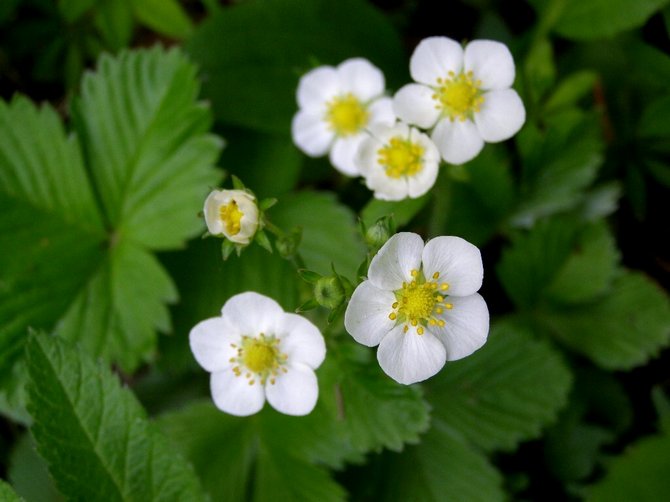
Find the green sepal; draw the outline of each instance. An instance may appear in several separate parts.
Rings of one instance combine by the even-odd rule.
[[[276,198],[266,198],[259,202],[259,208],[263,211],[267,210],[274,206],[278,201],[278,199]]]
[[[222,243],[222,257],[224,261],[227,260],[235,249],[235,244],[231,241],[224,239]],[[239,256],[239,252],[238,250],[238,254]]]
[[[247,189],[243,182],[236,176],[235,175],[231,175],[232,182],[233,186],[234,189],[239,190],[247,191]]]
[[[313,297],[295,309],[295,313],[300,313],[316,309],[318,306],[319,308],[319,303]]]
[[[272,245],[266,233],[262,230],[258,230],[255,235],[254,239],[258,244],[269,252],[273,253]]]
[[[307,269],[298,269],[298,274],[303,280],[310,284],[316,284],[317,281],[323,277],[319,274]]]
[[[342,315],[347,303],[348,302],[344,301],[338,306],[331,310],[331,311],[328,316],[327,320],[328,324],[332,324]]]
[[[302,239],[302,227],[296,227],[289,233],[278,237],[275,243],[275,245],[280,255],[284,258],[289,259],[294,257]]]

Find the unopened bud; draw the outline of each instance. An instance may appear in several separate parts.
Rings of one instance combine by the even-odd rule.
[[[344,302],[346,297],[344,285],[342,283],[339,277],[333,276],[320,278],[316,283],[314,289],[314,296],[318,304],[327,308],[333,309],[339,306]]]

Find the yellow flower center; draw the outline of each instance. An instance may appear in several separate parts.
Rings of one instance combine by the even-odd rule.
[[[445,300],[445,293],[450,286],[445,282],[438,283],[439,272],[434,273],[431,281],[427,281],[422,272],[412,269],[411,274],[413,279],[410,283],[403,282],[401,289],[395,291],[396,301],[391,306],[393,310],[389,315],[390,319],[401,323],[405,323],[404,332],[409,331],[409,326],[416,327],[416,333],[423,336],[426,326],[445,326],[445,320],[436,317],[444,313],[444,309],[450,309],[454,306]]]
[[[455,75],[454,71],[449,71],[447,79],[438,78],[436,88],[432,98],[437,101],[436,108],[443,109],[443,113],[450,117],[452,121],[456,119],[463,121],[473,117],[474,113],[479,112],[484,100],[482,93],[480,80],[475,80],[472,71]]]
[[[367,124],[369,116],[367,110],[359,100],[349,93],[335,98],[327,104],[326,120],[333,131],[340,136],[345,136],[354,134],[358,132]]]
[[[234,344],[230,345],[237,350],[237,356],[230,359],[230,363],[238,363],[233,367],[233,371],[238,378],[244,374],[249,381],[249,385],[254,385],[257,379],[263,385],[269,380],[271,384],[275,384],[276,378],[280,371],[286,373],[287,371],[284,366],[289,356],[281,352],[279,348],[280,340],[273,336],[267,336],[262,333],[257,337],[243,336],[240,345]]]
[[[378,150],[378,161],[380,165],[384,166],[387,176],[397,179],[403,176],[412,176],[421,171],[423,167],[422,158],[425,151],[422,145],[410,141],[399,136],[395,136],[389,142],[389,144]]]
[[[227,234],[233,236],[239,233],[241,228],[241,220],[244,215],[244,213],[240,210],[236,201],[232,200],[230,203],[222,205],[219,210],[221,219],[225,227]]]

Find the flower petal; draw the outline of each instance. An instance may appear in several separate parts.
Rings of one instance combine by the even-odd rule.
[[[350,300],[345,313],[344,322],[346,330],[357,342],[370,347],[378,345],[382,339],[395,325],[395,321],[389,320],[389,314],[393,311],[392,305],[396,300],[395,296],[391,291],[381,290],[375,286],[367,279],[356,288]]]
[[[288,355],[288,361],[291,363],[302,363],[313,369],[318,368],[325,358],[326,348],[324,339],[318,328],[311,322],[302,316],[291,313],[285,313],[277,319],[277,321],[274,334],[281,340],[279,348],[284,353]]]
[[[381,367],[390,377],[402,384],[410,384],[422,381],[436,374],[444,365],[446,361],[446,352],[443,344],[427,330],[421,335],[416,334],[413,330],[405,333],[402,325],[399,325],[382,340],[377,351],[377,357]]]
[[[461,297],[449,297],[448,301],[454,306],[446,311],[439,317],[445,321],[445,327],[431,326],[431,330],[445,346],[447,354],[447,359],[451,361],[463,358],[471,354],[483,346],[487,339],[489,328],[489,312],[485,301],[477,292],[475,294],[469,296]]]
[[[322,115],[301,110],[294,115],[291,127],[293,140],[297,147],[309,156],[318,157],[326,154],[335,136],[328,126]]]
[[[409,196],[409,188],[407,178],[401,178],[396,179],[386,176],[383,166],[377,166],[374,170],[367,175],[365,179],[366,185],[369,189],[373,191],[376,199],[388,201],[397,201],[405,199]]]
[[[224,305],[222,309],[222,317],[231,325],[244,335],[255,336],[261,333],[270,334],[273,332],[277,321],[284,313],[282,309],[277,302],[266,296],[253,292],[246,292],[232,296]]]
[[[342,137],[337,138],[334,143],[330,152],[329,158],[331,163],[337,170],[346,175],[353,177],[360,174],[356,162],[356,156],[360,145],[366,137],[367,133],[361,133],[350,136]]]
[[[298,105],[310,113],[321,114],[324,109],[325,103],[340,93],[340,81],[337,70],[330,66],[320,66],[308,72],[302,76],[299,82],[296,94]]]
[[[364,102],[368,101],[382,94],[385,89],[385,81],[383,73],[376,67],[367,60],[362,58],[353,58],[343,61],[337,68],[341,91],[345,93],[349,92],[360,100]]]
[[[424,270],[424,275],[429,278],[435,273],[439,273],[438,283],[446,282],[449,286],[446,292],[450,296],[464,296],[471,295],[480,289],[483,281],[483,267],[481,254],[478,248],[464,239],[454,236],[440,236],[428,241],[424,248],[422,259]]]
[[[457,74],[461,71],[463,62],[463,50],[460,44],[450,38],[444,37],[430,37],[421,41],[416,48],[410,59],[410,74],[415,81],[429,85],[437,86],[437,78],[447,78],[450,71]]]
[[[196,360],[202,368],[209,372],[215,372],[224,370],[231,366],[229,360],[237,355],[237,350],[230,345],[239,341],[241,333],[231,326],[226,320],[221,317],[215,317],[202,321],[192,328],[189,335],[189,339],[190,347]]]
[[[484,142],[475,124],[469,120],[461,121],[457,120],[443,119],[437,123],[431,137],[439,150],[444,160],[453,164],[462,164],[472,159],[477,156],[484,146]]]
[[[220,190],[213,190],[205,200],[203,213],[208,231],[211,235],[221,235],[223,232],[223,223],[220,217],[220,208],[224,198],[225,198]]]
[[[378,162],[378,150],[383,147],[383,143],[372,134],[368,134],[364,138],[358,148],[355,158],[355,163],[359,173],[363,176],[367,176],[378,167],[381,167]]]
[[[382,97],[374,101],[368,106],[367,110],[369,115],[368,125],[381,124],[391,126],[396,122],[396,116],[393,110],[393,100],[388,97]]]
[[[440,116],[441,110],[436,106],[436,102],[433,98],[435,91],[429,87],[421,84],[407,84],[397,91],[393,99],[393,108],[394,112],[401,120],[418,126],[425,129],[428,129],[434,126]]]
[[[475,114],[475,123],[483,139],[488,142],[499,142],[510,138],[518,132],[525,122],[526,115],[524,105],[517,93],[512,89],[492,91],[484,94],[484,101],[479,112]]]
[[[238,416],[249,416],[261,410],[265,401],[265,397],[262,385],[258,381],[253,385],[249,385],[249,381],[243,376],[236,376],[231,369],[219,372],[212,373],[210,380],[210,388],[214,403],[221,410],[227,413]]]
[[[423,161],[423,168],[417,173],[407,179],[408,183],[409,195],[412,198],[417,198],[428,192],[433,186],[436,180],[438,174],[440,158],[437,148],[430,138],[416,129],[412,129],[411,134],[411,141],[419,144],[424,148]]]
[[[473,72],[475,79],[481,81],[481,87],[484,90],[501,89],[509,88],[514,81],[515,75],[515,66],[513,58],[509,50],[505,44],[496,41],[486,40],[476,40],[471,42],[465,47],[464,56],[464,70]]]
[[[299,363],[286,366],[287,373],[283,373],[277,376],[274,385],[270,381],[266,382],[265,391],[268,402],[278,411],[288,415],[301,416],[309,414],[315,407],[318,397],[318,385],[316,375],[312,369]]]
[[[394,291],[401,288],[403,283],[412,281],[411,271],[420,269],[421,263],[421,256],[423,249],[423,241],[418,234],[406,232],[401,232],[392,236],[382,247],[372,259],[368,273],[368,277],[372,284],[382,290]]]

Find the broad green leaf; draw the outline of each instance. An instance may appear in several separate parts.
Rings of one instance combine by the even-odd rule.
[[[670,478],[668,474],[668,467],[670,463],[670,435],[660,435],[645,438],[632,445],[621,455],[613,460],[608,471],[603,480],[587,489],[586,502],[625,502],[629,501],[644,502],[654,502],[665,499],[670,491]]]
[[[582,40],[610,37],[622,31],[629,30],[643,25],[657,11],[667,4],[669,0],[566,0],[560,17],[555,27],[556,31],[560,34],[571,39]]]
[[[49,474],[46,462],[40,457],[35,448],[35,443],[30,434],[26,433],[15,442],[11,455],[8,471],[8,477],[17,493],[29,501],[50,502],[60,502],[64,500],[56,488],[52,479]]]
[[[553,86],[556,78],[556,67],[554,59],[553,47],[548,39],[542,39],[532,44],[530,50],[523,63],[524,81],[524,87],[528,99],[533,103],[538,103],[549,89]]]
[[[0,480],[0,501],[5,502],[20,502],[24,500],[18,496],[11,487],[11,486],[1,479]]]
[[[50,472],[61,492],[68,498],[82,500],[95,500],[103,493],[106,500],[204,500],[204,495],[191,466],[175,451],[167,440],[147,419],[144,411],[129,390],[123,388],[112,373],[67,344],[54,337],[36,335],[31,337],[27,345],[27,353],[29,376],[29,410],[34,420],[31,430],[36,440],[40,454],[47,460]]]
[[[332,273],[331,263],[335,265],[337,272],[349,278],[354,277],[358,266],[365,258],[365,250],[353,212],[338,202],[333,194],[325,192],[310,192],[306,191],[281,198],[277,205],[273,207],[269,218],[286,232],[297,226],[302,228],[302,239],[299,249],[307,268],[327,276]]]
[[[487,342],[482,349],[465,359],[447,364],[440,374],[428,381],[426,394],[433,409],[433,417],[461,434],[469,441],[485,450],[511,450],[521,441],[538,437],[543,427],[554,421],[559,410],[565,405],[572,378],[570,372],[557,351],[548,343],[534,339],[531,332],[522,326],[507,321],[494,326]]]
[[[581,70],[569,75],[561,81],[547,100],[544,106],[545,112],[550,112],[557,111],[563,108],[576,105],[578,101],[592,93],[598,79],[598,75],[594,72],[589,70]]]
[[[638,135],[644,138],[666,138],[670,136],[670,96],[664,96],[651,102],[644,110],[638,128]]]
[[[214,501],[252,500],[257,502],[280,500],[344,500],[344,490],[329,477],[327,471],[299,455],[300,439],[293,437],[285,438],[281,427],[273,421],[274,410],[266,409],[260,414],[251,418],[236,418],[223,413],[209,403],[197,403],[176,412],[165,415],[160,419],[159,424],[191,461]],[[307,421],[309,417],[283,417],[300,425]]]
[[[506,500],[502,485],[502,476],[489,462],[487,458],[472,447],[467,445],[464,440],[439,421],[435,421],[430,431],[423,437],[420,445],[410,447],[401,454],[391,456],[388,468],[381,487],[383,491],[382,500],[403,502],[413,500],[425,502],[457,501],[462,502],[492,502]]]
[[[161,363],[171,371],[182,368],[195,366],[195,362],[189,349],[187,336],[191,328],[204,319],[219,316],[223,305],[232,295],[247,291],[253,291],[269,296],[281,304],[286,311],[292,311],[300,305],[297,285],[299,281],[298,276],[292,265],[275,254],[271,255],[256,245],[249,246],[239,257],[233,255],[226,262],[221,259],[221,239],[209,238],[191,241],[185,251],[171,253],[163,255],[163,260],[181,292],[181,301],[173,309],[175,336],[161,338]]]
[[[415,199],[405,199],[401,201],[385,201],[373,198],[364,207],[361,212],[361,218],[368,227],[374,224],[378,219],[388,215],[392,215],[397,226],[402,227],[406,225],[424,208],[431,198],[430,193]]]
[[[523,177],[520,189],[520,202],[510,221],[515,226],[530,227],[539,219],[555,213],[573,208],[579,204],[584,190],[594,181],[598,171],[603,162],[603,142],[601,137],[600,124],[595,115],[585,115],[575,109],[574,112],[552,115],[546,131],[541,132],[528,123],[517,137],[523,156]]]
[[[141,23],[157,32],[179,40],[186,38],[191,34],[193,27],[192,22],[180,4],[177,0],[133,0],[132,7],[135,15]]]
[[[132,13],[131,4],[132,0],[97,0],[94,18],[94,23],[104,42],[104,46],[116,52],[126,47],[130,44],[135,26]]]
[[[336,65],[350,57],[366,57],[384,72],[388,80],[400,82],[407,77],[407,63],[401,43],[388,20],[367,3],[359,0],[344,0],[334,3],[327,0],[262,0],[224,8],[212,14],[196,31],[187,46],[187,50],[201,66],[205,75],[204,94],[212,100],[217,119],[227,123],[268,132],[289,133],[291,120],[297,109],[295,94],[299,76],[313,66],[323,64]]]
[[[220,139],[207,133],[211,119],[207,107],[196,101],[199,90],[194,67],[178,50],[165,51],[157,47],[149,50],[123,53],[115,59],[103,54],[98,63],[98,72],[85,75],[82,84],[82,93],[76,107],[77,127],[84,140],[86,155],[95,185],[102,200],[106,218],[120,238],[126,238],[152,249],[168,249],[180,246],[186,238],[196,236],[203,228],[194,215],[207,194],[207,187],[218,180],[211,168],[217,157],[221,146]]]
[[[87,11],[91,9],[99,0],[58,0],[58,8],[62,16],[68,23],[72,23],[82,16]]]
[[[589,303],[571,307],[548,309],[540,314],[540,320],[564,343],[577,352],[584,354],[605,369],[626,370],[642,364],[670,342],[670,302],[666,293],[657,285],[641,273],[631,272],[624,272],[615,280],[609,293]]]

